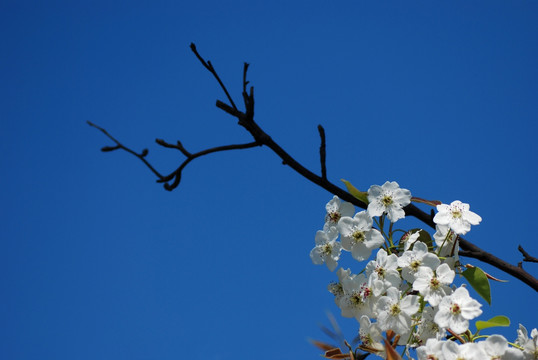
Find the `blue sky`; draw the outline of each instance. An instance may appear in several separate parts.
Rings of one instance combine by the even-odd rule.
[[[174,170],[183,159],[179,153],[157,147],[153,139],[180,140],[192,153],[208,147],[252,141],[235,120],[215,107],[215,99],[225,99],[215,81],[190,52],[188,45],[194,41],[203,56],[210,59],[239,103],[243,61],[251,64],[249,79],[255,87],[257,123],[300,162],[318,173],[318,123],[326,127],[329,180],[348,179],[361,189],[393,179],[417,196],[449,202],[457,199],[466,202],[484,219],[465,238],[514,264],[521,260],[517,244],[536,256],[535,228],[537,159],[536,130],[538,83],[538,3],[527,1],[376,2],[356,1],[250,1],[151,2],[125,1],[5,1],[0,4],[1,55],[0,126],[2,224],[0,228],[2,289],[0,357],[7,359],[153,359],[317,358],[319,352],[307,342],[308,338],[326,339],[317,325],[327,324],[326,310],[339,314],[326,286],[336,275],[310,262],[315,232],[323,226],[324,206],[332,195],[301,178],[265,148],[217,154],[194,161],[186,168],[180,187],[171,193],[164,190],[144,166],[126,153],[100,153],[99,148],[112,143],[84,122],[93,120],[133,149],[149,148],[149,158],[163,173]],[[538,326],[537,293],[510,276],[484,264],[483,269],[510,282],[492,284],[493,306],[484,305],[484,319],[499,314],[510,315],[512,327],[499,331],[513,341],[518,322],[530,328]],[[350,339],[358,328],[355,320],[337,318]],[[538,274],[536,264],[524,264],[531,273]],[[348,262],[357,273],[362,264]],[[417,226],[411,219],[404,226]]]

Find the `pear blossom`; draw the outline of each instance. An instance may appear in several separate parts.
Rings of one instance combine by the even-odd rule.
[[[419,239],[420,235],[421,229],[413,233],[411,232],[407,232],[400,240],[400,245],[404,244],[404,251],[405,251],[409,250],[414,243]]]
[[[361,343],[361,348],[377,355],[381,357],[385,358],[385,347],[382,342],[383,341],[383,337],[377,323],[372,323],[368,316],[363,315],[359,320],[360,327],[359,330],[359,336]]]
[[[438,212],[433,219],[436,224],[443,225],[447,225],[457,234],[465,235],[469,231],[472,225],[478,225],[482,219],[479,215],[469,210],[470,209],[470,205],[457,200],[448,205],[445,204],[437,205]]]
[[[367,275],[368,276],[375,280],[380,280],[384,285],[384,289],[388,289],[390,287],[398,287],[401,282],[400,274],[397,270],[398,264],[398,257],[394,254],[388,255],[384,249],[380,249],[378,252],[375,260],[371,260],[366,266],[365,270]]]
[[[382,288],[382,282],[374,283],[374,279],[367,279],[363,273],[342,279],[342,285],[344,293],[339,304],[342,312],[342,316],[347,317],[355,317],[358,321],[362,315],[374,316],[373,305],[376,299],[376,295],[373,293],[380,293],[382,291],[374,291],[374,288]]]
[[[328,232],[322,231],[317,231],[315,239],[316,246],[311,250],[310,255],[312,262],[317,265],[326,264],[330,271],[334,271],[337,266],[337,261],[339,260],[341,249],[341,244],[335,240],[338,238],[338,233],[335,227],[331,227]]]
[[[434,322],[434,317],[437,311],[432,307],[425,307],[419,320],[416,331],[415,338],[416,343],[421,344],[427,343],[428,339],[435,339],[439,340],[443,338],[445,334],[445,329],[441,328]]]
[[[346,216],[352,217],[355,212],[355,209],[352,203],[346,202],[342,202],[336,194],[325,206],[326,210],[324,230],[337,225],[341,217]]]
[[[380,232],[376,229],[372,229],[373,221],[369,214],[365,210],[356,214],[353,218],[345,216],[340,219],[338,223],[338,230],[341,235],[342,246],[346,251],[351,251],[353,258],[359,261],[365,260],[370,256],[373,249],[378,248],[384,243],[384,239]]]
[[[456,273],[446,264],[441,264],[436,268],[435,275],[431,268],[424,266],[420,267],[413,285],[413,290],[417,290],[431,306],[437,306],[441,302],[442,298],[451,293],[450,285],[454,279]]]
[[[402,278],[411,283],[415,280],[417,272],[421,266],[426,266],[432,269],[432,270],[436,268],[440,265],[440,260],[436,255],[429,252],[426,244],[417,240],[414,244],[412,251],[406,251],[398,258],[397,263],[402,269]]]
[[[429,338],[426,342],[426,344],[417,348],[417,355],[419,360],[438,360],[442,359],[442,348],[445,342],[434,338]]]
[[[403,337],[410,332],[412,322],[411,317],[419,310],[419,297],[415,295],[407,295],[400,299],[400,291],[394,287],[392,287],[387,290],[387,295],[382,297],[378,300],[376,305],[378,316],[378,323],[381,330],[385,331],[390,329]]]
[[[405,213],[402,208],[411,202],[411,193],[409,190],[400,188],[398,182],[390,182],[386,181],[382,186],[376,185],[372,185],[368,191],[368,200],[369,202],[367,210],[371,216],[381,216],[384,212],[392,223],[397,222],[396,221],[405,217]]]
[[[499,335],[491,335],[484,341],[479,343],[488,357],[488,359],[511,360],[523,360],[524,356],[522,351],[514,348],[509,348],[507,340],[503,336]]]
[[[482,348],[478,343],[467,343],[459,345],[453,341],[448,341],[443,344],[442,352],[443,354],[443,359],[448,360],[491,360]]]
[[[529,339],[528,335],[527,330],[524,326],[520,324],[518,331],[518,337],[516,341],[516,344],[523,348],[524,359],[527,360],[533,359],[538,359],[538,331],[535,327],[531,332],[531,335]]]
[[[328,286],[328,291],[332,293],[335,297],[335,303],[339,306],[340,301],[344,294],[342,283],[344,279],[350,278],[351,270],[351,269],[344,270],[343,268],[339,268],[337,272],[337,274],[339,281],[338,283],[334,282],[331,282]]]
[[[438,311],[433,320],[442,328],[450,328],[455,332],[459,334],[468,330],[470,320],[482,314],[482,310],[480,308],[482,305],[470,297],[468,291],[465,287],[460,287],[449,296],[445,296],[440,302],[438,306]]]

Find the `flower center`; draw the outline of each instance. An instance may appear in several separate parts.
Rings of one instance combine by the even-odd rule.
[[[450,309],[451,312],[455,315],[459,314],[461,313],[461,309],[458,304],[453,304]]]
[[[452,211],[452,215],[454,219],[458,219],[462,217],[462,214],[460,210],[458,209],[456,209]]]
[[[430,281],[430,287],[433,289],[438,289],[440,286],[440,281],[435,277],[433,277]],[[459,310],[459,307],[458,308]]]
[[[394,316],[398,315],[401,311],[399,304],[394,304],[392,305],[391,306],[389,312]]]
[[[410,263],[410,267],[413,271],[417,271],[419,266],[421,265],[421,262],[419,260],[415,260]]]
[[[385,269],[383,267],[379,266],[377,268],[376,266],[375,272],[380,276],[378,277],[384,278],[385,273]]]
[[[384,195],[382,199],[381,200],[382,204],[386,207],[392,204],[393,202],[392,196],[388,195]]]
[[[341,214],[337,211],[335,211],[327,214],[328,218],[331,223],[338,223],[341,217]]]
[[[352,235],[353,238],[355,243],[364,242],[365,238],[364,232],[357,230]]]
[[[323,254],[328,255],[330,255],[332,252],[332,245],[328,243],[323,246],[323,251],[322,249]]]
[[[360,306],[363,304],[363,300],[361,295],[359,292],[355,292],[351,295],[350,300],[351,304],[355,306]]]

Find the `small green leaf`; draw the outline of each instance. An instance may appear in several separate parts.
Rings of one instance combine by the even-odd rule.
[[[495,327],[508,327],[510,324],[510,320],[508,317],[501,315],[492,318],[486,321],[476,321],[475,325],[477,329],[477,331],[480,331],[486,328]]]
[[[467,280],[469,283],[484,300],[486,300],[489,305],[491,305],[491,294],[489,281],[484,271],[477,267],[471,267],[464,271],[462,274]]]
[[[368,193],[360,191],[352,185],[349,181],[342,179],[341,178],[342,183],[343,181],[349,193],[367,205],[369,202],[367,197]]]

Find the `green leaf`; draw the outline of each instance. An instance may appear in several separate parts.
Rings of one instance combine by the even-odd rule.
[[[484,271],[477,267],[470,267],[461,274],[465,277],[469,283],[482,298],[487,301],[488,304],[491,305],[491,294],[489,281]]]
[[[342,179],[341,180],[346,186],[348,192],[355,197],[361,201],[366,204],[370,203],[369,202],[367,197],[368,193],[360,191],[352,185],[349,181]]]
[[[508,317],[501,315],[492,318],[486,321],[476,321],[475,325],[477,329],[477,332],[482,330],[486,328],[495,327],[508,327],[510,324],[510,320]]]

